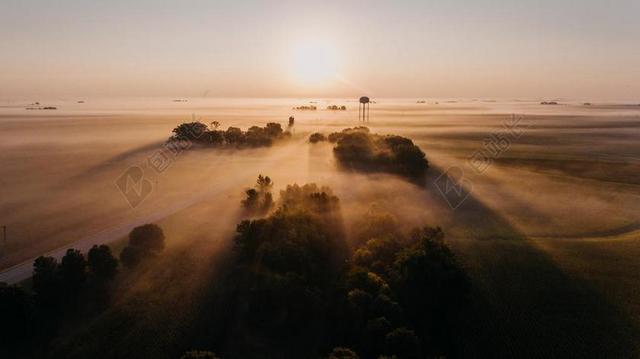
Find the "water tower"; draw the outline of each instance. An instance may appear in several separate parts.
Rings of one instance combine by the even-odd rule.
[[[369,111],[370,101],[369,97],[364,96],[359,98],[359,122],[369,122]]]

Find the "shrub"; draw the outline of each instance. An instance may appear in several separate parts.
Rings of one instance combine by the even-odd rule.
[[[309,142],[312,143],[323,142],[327,140],[326,136],[324,134],[320,133],[312,133],[309,138]]]
[[[423,152],[410,139],[394,135],[383,136],[369,133],[368,127],[357,127],[337,133],[332,133],[328,138],[330,142],[335,143],[334,154],[338,162],[342,167],[367,172],[385,172],[397,174],[417,180],[423,177],[428,167],[428,163]]]

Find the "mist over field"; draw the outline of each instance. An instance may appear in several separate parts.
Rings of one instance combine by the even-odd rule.
[[[121,317],[136,318],[104,356],[124,356],[126,346],[135,344],[135,351],[156,358],[173,357],[190,348],[182,348],[186,335],[201,336],[196,324],[211,283],[225,261],[238,223],[244,216],[240,204],[245,190],[253,185],[259,173],[273,179],[273,194],[292,184],[314,183],[329,187],[340,203],[347,241],[353,243],[359,223],[372,211],[382,210],[394,217],[404,231],[425,225],[442,227],[448,243],[470,278],[473,308],[465,334],[457,352],[463,356],[486,350],[504,356],[533,351],[542,355],[638,355],[640,308],[638,265],[640,226],[640,107],[632,104],[584,104],[567,102],[556,106],[540,105],[538,101],[432,100],[427,101],[380,99],[371,104],[370,122],[357,123],[357,102],[352,99],[194,99],[178,103],[167,99],[40,101],[59,108],[55,111],[24,111],[24,102],[0,102],[0,198],[0,225],[6,226],[7,239],[0,244],[0,281],[20,282],[30,277],[34,258],[49,252],[59,259],[67,248],[87,250],[94,244],[109,244],[118,255],[131,228],[153,222],[161,226],[167,239],[164,255],[116,283],[112,307],[72,335],[63,331],[55,353],[71,353],[74,340],[85,343],[87,352],[77,349],[79,358],[101,345],[94,333],[113,330]],[[331,142],[308,143],[309,134],[319,132],[326,135],[359,125],[366,125],[372,133],[407,136],[425,152],[430,165],[426,177],[417,183],[392,174],[346,170],[336,163]],[[174,127],[184,122],[220,123],[220,128],[262,126],[274,121],[286,129],[289,116],[295,117],[291,137],[264,148],[214,149],[195,146],[172,153],[164,146]],[[134,201],[118,187],[118,180],[134,167],[143,173],[141,193]],[[293,110],[312,101],[319,108],[315,111]],[[328,105],[346,105],[347,111],[324,110]],[[134,308],[137,301],[149,304],[144,311]],[[143,340],[134,333],[145,333]]]

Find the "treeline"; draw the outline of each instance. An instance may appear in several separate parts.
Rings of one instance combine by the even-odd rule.
[[[40,256],[34,261],[30,292],[19,285],[7,285],[0,282],[0,312],[2,319],[0,326],[0,354],[14,355],[18,353],[28,353],[39,348],[29,348],[28,343],[37,343],[41,346],[56,336],[61,328],[77,314],[99,311],[107,307],[110,300],[111,283],[118,273],[120,262],[130,268],[141,262],[158,255],[164,247],[165,238],[160,227],[154,224],[147,224],[135,228],[130,232],[128,246],[120,253],[120,261],[113,255],[110,247],[106,245],[95,245],[85,254],[75,248],[68,249],[60,261],[51,256]]]
[[[211,326],[204,331],[213,334],[209,349],[225,358],[418,358],[453,355],[457,311],[466,303],[468,281],[454,255],[446,245],[443,232],[439,228],[423,227],[406,234],[393,216],[375,207],[353,226],[353,239],[348,243],[338,199],[329,188],[307,183],[303,186],[290,185],[281,191],[276,207],[261,217],[241,221],[237,228],[233,250],[235,257],[226,277],[217,282],[217,292],[212,304],[216,309],[208,321]]]
[[[415,180],[419,180],[423,178],[428,168],[428,162],[424,152],[408,138],[395,135],[384,135],[372,134],[367,127],[359,126],[332,133],[327,136],[321,133],[314,133],[309,136],[309,143],[328,141],[335,144],[333,151],[335,157],[341,167],[366,172],[386,172],[400,175]]]
[[[248,130],[244,131],[236,127],[230,127],[226,130],[218,130],[220,123],[216,121],[212,122],[210,127],[203,123],[198,121],[183,123],[174,128],[172,132],[175,133],[168,140],[169,143],[184,142],[210,147],[246,148],[271,146],[275,142],[291,136],[290,128],[294,125],[290,117],[289,124],[289,128],[285,131],[279,123],[267,123],[265,127],[252,126]]]

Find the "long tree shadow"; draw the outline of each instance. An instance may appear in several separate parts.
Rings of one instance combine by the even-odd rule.
[[[460,256],[472,281],[471,305],[461,313],[460,334],[457,352],[461,357],[637,357],[638,353],[634,343],[638,337],[638,328],[615,307],[585,281],[562,271],[546,253],[540,250],[501,215],[484,204],[466,189],[454,186],[460,182],[442,184],[446,174],[442,169],[432,165],[425,185],[430,200],[447,207],[452,201],[447,195],[465,199],[460,203],[453,201],[451,214],[454,226],[468,228],[465,236],[454,241],[454,247]]]
[[[61,185],[63,187],[74,186],[87,180],[103,174],[104,172],[117,166],[121,166],[123,173],[126,168],[122,164],[130,165],[139,164],[131,161],[134,159],[144,159],[138,162],[143,163],[148,159],[141,157],[146,154],[150,155],[156,151],[162,150],[164,142],[153,142],[129,149],[100,162],[88,168],[84,171],[73,175],[66,179]]]

